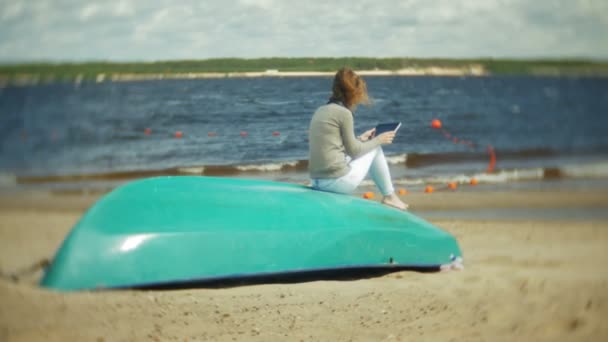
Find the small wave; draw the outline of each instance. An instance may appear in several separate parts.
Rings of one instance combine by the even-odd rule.
[[[440,96],[447,95],[456,95],[461,93],[460,89],[454,88],[447,89],[443,88],[440,88],[434,92],[434,95],[442,95]]]
[[[483,161],[487,160],[487,155],[483,153],[453,152],[451,153],[431,153],[425,154],[411,153],[407,155],[406,162],[406,166],[409,168],[419,168],[438,164],[455,163],[459,163],[471,161]]]
[[[254,102],[258,104],[270,106],[283,106],[287,105],[294,104],[297,102],[295,101],[271,101],[255,100]]]
[[[400,154],[400,155],[388,156],[386,158],[387,162],[392,165],[401,164],[405,164],[407,161],[408,154]]]
[[[501,170],[491,173],[484,172],[480,173],[433,176],[417,178],[401,178],[393,180],[395,185],[412,186],[426,184],[446,184],[452,182],[460,184],[468,184],[474,177],[479,183],[494,184],[542,180],[565,178],[583,179],[587,178],[599,178],[604,179],[608,178],[608,162],[601,162],[579,165],[568,165],[559,167],[519,169]],[[364,185],[374,185],[371,182],[366,180]]]
[[[121,171],[101,173],[75,174],[48,175],[36,176],[16,176],[16,184],[37,184],[63,182],[76,182],[89,180],[94,181],[114,181],[134,179],[148,177],[175,175],[179,175],[177,169],[166,169],[162,170],[141,170]]]
[[[526,169],[502,170],[498,172],[494,173],[481,173],[473,176],[481,183],[503,183],[515,181],[524,181],[539,180],[545,178],[545,170],[541,168],[533,168],[531,169]],[[463,182],[460,183],[468,182],[470,181],[470,177]]]
[[[178,175],[225,176],[237,176],[258,175],[267,173],[277,180],[308,179],[307,169],[308,165],[308,160],[291,160],[253,164],[188,166],[164,169],[120,171],[101,173],[62,175],[30,176],[18,176],[0,173],[0,186],[4,187],[19,184],[36,184],[62,182],[76,182],[88,180],[95,181],[108,181],[127,180],[146,177]],[[465,172],[448,174],[429,174],[428,176],[414,177],[400,177],[394,179],[394,184],[404,186],[416,186],[426,184],[446,184],[452,182],[463,184],[469,183],[473,177],[480,183],[496,184],[501,183],[568,178],[578,179],[591,178],[599,178],[608,179],[608,161],[583,164],[573,164],[556,167],[540,167],[508,169],[500,169],[491,173],[484,172],[470,173]],[[391,156],[391,164],[409,162],[409,155]],[[373,185],[372,180],[364,180],[363,185]]]
[[[166,105],[171,106],[180,106],[185,103],[183,100],[169,100],[165,102]]]
[[[441,184],[447,184],[453,182],[460,184],[468,184],[474,177],[479,183],[494,184],[522,181],[540,180],[545,178],[545,170],[541,168],[533,168],[531,169],[525,169],[503,170],[497,172],[491,173],[459,174],[423,177],[419,178],[400,178],[393,181],[394,185],[409,186],[419,186],[425,184],[430,184],[434,185]],[[373,185],[372,181],[366,180],[363,185]]]
[[[187,175],[222,176],[232,176],[250,173],[259,173],[277,171],[292,171],[301,172],[307,170],[308,164],[308,160],[299,160],[295,161],[240,165],[212,165],[190,166],[163,169],[147,170],[132,170],[101,173],[75,174],[52,175],[30,176],[19,176],[12,178],[16,184],[35,184],[91,180],[97,181],[106,180],[126,180],[147,177],[164,176]],[[11,178],[6,176],[7,182],[12,182]]]
[[[479,148],[475,151],[471,152],[457,152],[435,153],[407,153],[406,164],[407,168],[417,168],[440,164],[444,164],[470,162],[486,162],[489,158],[484,146],[473,146]],[[550,157],[555,156],[559,153],[550,149],[537,148],[539,149],[528,149],[512,151],[496,151],[499,159],[520,160],[533,158]]]
[[[220,100],[224,98],[225,97],[223,94],[219,93],[213,93],[203,92],[205,93],[195,94],[190,96],[191,101],[192,100]]]
[[[205,168],[206,167],[183,167],[177,169],[178,172],[184,174],[200,175],[204,174]]]
[[[560,170],[562,175],[569,178],[608,178],[608,162],[599,162],[595,163],[592,163],[580,165],[569,165],[561,168]]]
[[[288,162],[271,163],[265,164],[255,164],[235,166],[238,170],[247,172],[250,171],[259,171],[263,172],[274,171],[278,171],[291,168],[295,169],[301,161],[292,161]]]
[[[308,164],[308,160],[296,160],[294,161],[287,161],[268,163],[252,164],[230,165],[213,165],[183,168],[179,168],[177,172],[189,174],[199,174],[209,176],[216,176],[235,175],[251,173],[258,173],[284,171],[303,171],[307,170]]]

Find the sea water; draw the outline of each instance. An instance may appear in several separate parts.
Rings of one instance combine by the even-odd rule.
[[[266,77],[144,81],[140,82],[61,83],[0,88],[0,188],[15,186],[77,187],[114,186],[130,178],[169,174],[183,174],[259,178],[300,183],[307,183],[308,125],[315,108],[328,102],[332,77]],[[404,187],[421,187],[426,184],[465,183],[475,176],[481,183],[511,185],[557,179],[608,181],[608,78],[512,77],[366,77],[372,105],[358,107],[354,114],[357,135],[381,122],[401,121],[402,125],[393,144],[385,147],[395,183]],[[493,172],[487,172],[490,161],[488,146],[492,146],[497,154]],[[442,120],[442,129],[430,128],[431,119]]]

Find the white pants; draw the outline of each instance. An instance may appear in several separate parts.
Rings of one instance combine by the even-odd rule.
[[[369,172],[373,181],[384,196],[392,194],[394,190],[387,162],[381,147],[379,146],[356,159],[349,161],[350,171],[344,176],[337,178],[312,179],[312,187],[319,190],[338,193],[349,194],[355,190],[363,180]]]

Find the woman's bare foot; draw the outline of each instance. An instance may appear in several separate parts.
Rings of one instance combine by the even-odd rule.
[[[388,206],[389,206],[402,210],[407,210],[409,206],[409,205],[401,201],[398,196],[393,193],[393,194],[386,196],[382,199],[382,203]]]

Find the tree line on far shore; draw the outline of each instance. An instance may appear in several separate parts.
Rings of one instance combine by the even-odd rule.
[[[8,64],[0,65],[0,76],[10,79],[22,75],[37,76],[42,78],[49,77],[68,80],[76,78],[93,79],[100,74],[169,74],[200,73],[263,72],[269,70],[276,70],[284,72],[295,71],[334,71],[346,65],[356,70],[395,70],[437,67],[444,68],[465,68],[473,66],[481,66],[488,74],[499,75],[558,75],[608,76],[608,62],[577,59],[544,59],[530,60],[508,59],[438,59],[345,57],[343,58],[263,58],[251,59],[229,58],[144,62],[117,62],[101,61],[74,63],[66,62],[54,63],[50,62],[38,63]]]

